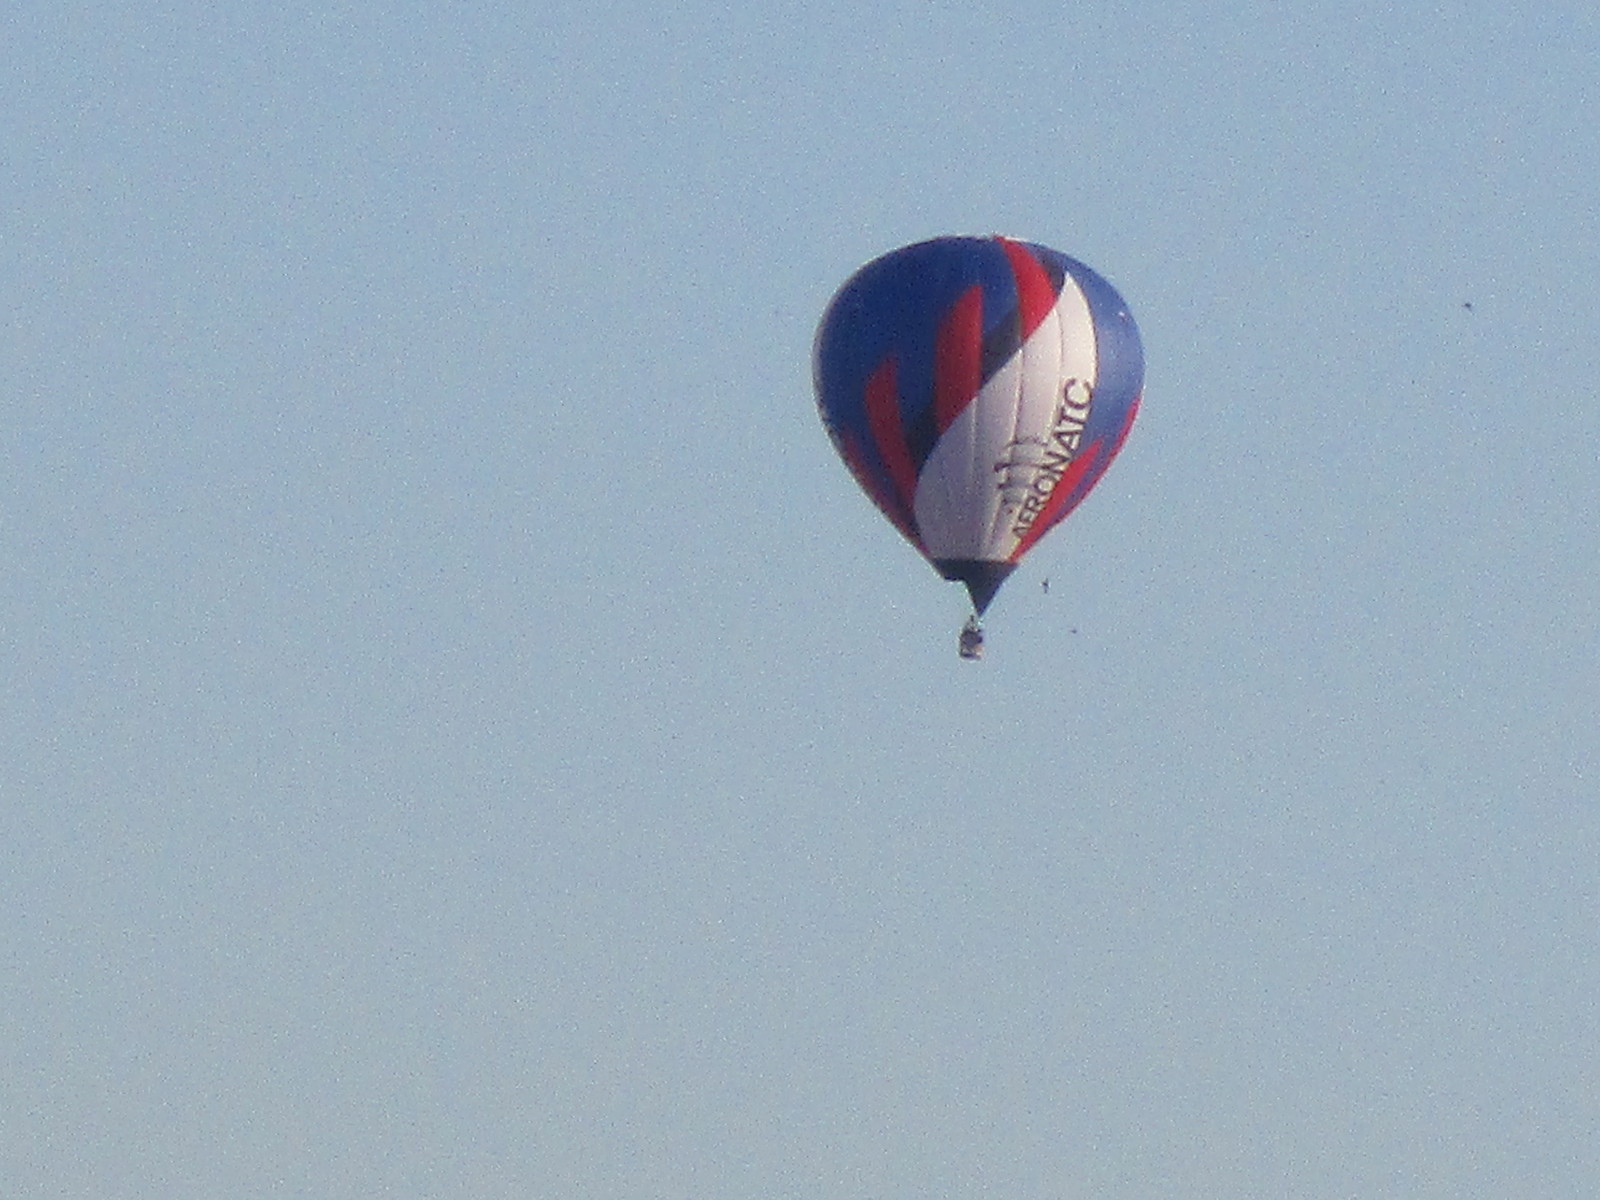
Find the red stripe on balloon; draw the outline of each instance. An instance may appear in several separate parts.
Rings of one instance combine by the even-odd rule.
[[[838,448],[843,459],[861,488],[892,524],[914,545],[920,549],[922,544],[911,520],[910,514],[904,510],[892,488],[884,485],[881,476],[870,468],[861,443],[851,435],[846,433],[841,435]]]
[[[1017,287],[1022,340],[1026,340],[1043,321],[1058,300],[1057,292],[1048,274],[1035,256],[1024,245],[1004,238],[998,239],[1008,258]]]
[[[981,285],[974,285],[957,299],[942,323],[936,336],[934,370],[934,409],[937,432],[942,435],[974,399],[981,387],[983,295]]]
[[[906,523],[914,525],[913,511],[917,478],[901,416],[898,393],[896,360],[892,356],[885,359],[865,384],[865,404],[869,425],[878,454],[898,494],[898,509]]]

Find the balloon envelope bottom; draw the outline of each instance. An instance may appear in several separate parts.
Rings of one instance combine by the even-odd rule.
[[[945,559],[936,561],[934,565],[946,580],[962,582],[966,585],[976,613],[981,616],[1003,583],[1016,568],[1016,564],[1007,562],[978,560]]]

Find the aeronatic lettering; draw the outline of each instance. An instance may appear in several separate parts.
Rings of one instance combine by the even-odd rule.
[[[1011,532],[1018,539],[1025,536],[1037,520],[1060,479],[1078,452],[1092,405],[1093,389],[1086,381],[1074,378],[1066,381],[1047,437],[1020,439],[1007,448],[1013,452],[994,469],[1002,473],[1001,490],[1007,507],[1016,506]],[[1016,479],[1015,470],[1024,466],[1033,468],[1030,479]],[[1025,444],[1038,453],[1037,460],[1030,454],[1020,454]]]

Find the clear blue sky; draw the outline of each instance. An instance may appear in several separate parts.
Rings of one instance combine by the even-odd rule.
[[[1600,18],[1591,4],[859,2],[23,3],[0,16],[0,1185],[5,1197],[672,1200],[1588,1198],[1600,1173]],[[1097,493],[1038,549],[990,609],[988,660],[966,665],[953,652],[964,603],[880,519],[832,455],[810,397],[810,338],[833,288],[872,255],[936,233],[995,231],[1053,244],[1106,274],[1139,318],[1149,362],[1142,422]]]

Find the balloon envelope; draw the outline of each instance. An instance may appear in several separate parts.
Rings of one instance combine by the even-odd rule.
[[[946,578],[965,582],[980,614],[1021,557],[1083,500],[1120,449],[1137,412],[1143,381],[1143,357],[1138,331],[1125,303],[1109,283],[1083,264],[1048,247],[1000,237],[944,237],[901,248],[869,263],[848,280],[830,302],[817,332],[813,367],[818,406],[833,443],[856,479],[887,517]]]

